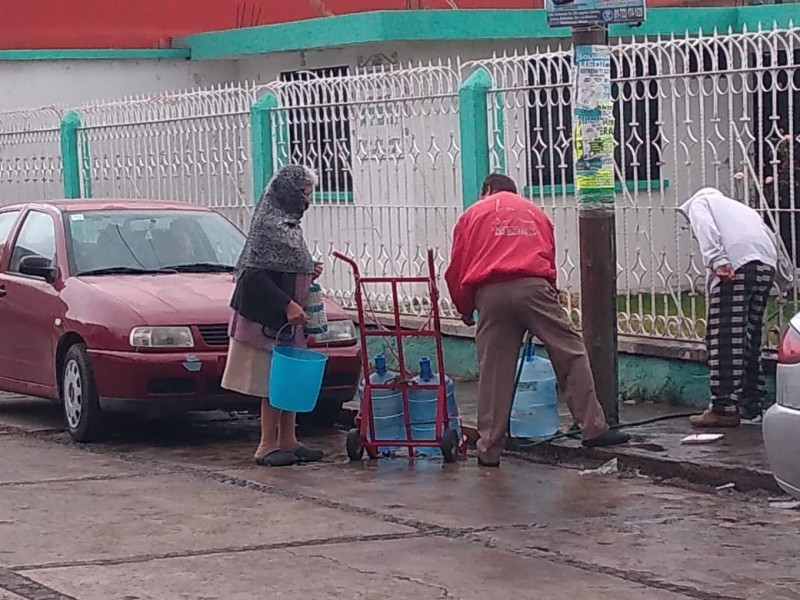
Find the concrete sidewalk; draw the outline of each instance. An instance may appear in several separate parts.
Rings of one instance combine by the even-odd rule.
[[[771,474],[764,450],[760,425],[743,425],[737,429],[719,430],[725,437],[711,444],[698,446],[682,444],[683,438],[697,432],[688,424],[688,418],[683,417],[625,429],[633,436],[631,443],[623,447],[608,449],[587,449],[582,447],[579,440],[565,439],[551,443],[534,445],[522,440],[509,440],[508,453],[524,459],[553,464],[568,463],[593,467],[617,457],[620,469],[664,480],[676,479],[707,486],[716,487],[732,483],[741,491],[763,490],[771,493],[782,494]],[[476,425],[478,395],[476,383],[456,383],[456,396],[461,418],[468,436],[473,444],[477,437]],[[622,423],[631,423],[654,418],[685,414],[693,409],[662,404],[622,404],[620,419]],[[562,419],[562,429],[568,428],[573,421],[565,405],[558,408]],[[354,402],[350,407],[358,408]]]
[[[562,600],[800,600],[800,564],[796,559],[796,532],[800,512],[775,507],[757,494],[711,493],[674,487],[624,473],[599,475],[507,458],[500,469],[480,469],[474,460],[444,465],[440,458],[347,461],[342,431],[326,431],[302,436],[307,442],[328,452],[322,463],[279,469],[257,467],[251,457],[261,431],[256,418],[214,413],[154,421],[129,417],[114,419],[104,443],[75,445],[64,431],[59,407],[25,397],[0,395],[0,600],[306,600],[483,600],[491,597]]]

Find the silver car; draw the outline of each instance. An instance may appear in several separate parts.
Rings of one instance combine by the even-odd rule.
[[[800,422],[800,312],[792,318],[784,333],[780,342],[776,379],[776,403],[765,414],[762,429],[768,459],[776,481],[788,493],[800,500]]]

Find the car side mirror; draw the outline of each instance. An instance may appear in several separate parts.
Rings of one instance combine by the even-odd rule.
[[[27,256],[21,260],[19,269],[21,274],[36,277],[42,278],[49,283],[53,283],[56,278],[57,270],[50,259],[40,256]]]

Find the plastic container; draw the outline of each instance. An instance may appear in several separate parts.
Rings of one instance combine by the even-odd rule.
[[[322,385],[325,368],[328,357],[323,354],[309,350],[285,346],[275,346],[272,351],[271,365],[269,383],[269,402],[275,409],[291,412],[312,412],[316,405]]]
[[[437,390],[416,390],[412,387],[409,393],[409,405],[412,439],[419,441],[428,441],[436,439],[436,431],[435,424],[438,394]],[[445,375],[445,382],[449,421],[449,428],[461,435],[458,419],[458,410],[455,398],[455,388],[453,380]],[[420,374],[411,381],[416,384],[433,385],[439,385],[439,374],[432,371],[430,357],[422,357],[419,362]],[[432,448],[416,448],[417,454],[422,456],[441,455],[440,449]]]
[[[558,432],[560,424],[555,374],[551,363],[548,359],[536,356],[532,343],[520,360],[522,370],[518,386],[513,401],[510,424],[510,432],[512,437],[532,439],[544,439]]]
[[[319,283],[313,282],[310,287],[308,297],[303,308],[308,317],[308,321],[304,327],[306,336],[326,334],[328,330],[328,323],[323,298],[322,289]]]
[[[400,391],[373,389],[371,393],[372,409],[376,439],[397,440],[406,440],[406,434],[402,395]],[[379,354],[374,357],[373,371],[370,375],[370,383],[374,385],[387,384],[397,377],[397,373],[387,369],[385,354]],[[398,451],[400,447],[379,447],[380,453],[392,453]],[[361,380],[358,392],[363,407],[365,381]]]

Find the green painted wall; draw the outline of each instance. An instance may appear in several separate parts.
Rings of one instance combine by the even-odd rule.
[[[477,357],[474,342],[469,339],[443,336],[443,345],[445,360],[445,372],[455,378],[469,381],[478,379],[478,372]],[[438,367],[434,342],[429,338],[407,338],[403,346],[406,365],[416,373],[419,359],[424,356],[430,357],[438,372]],[[370,360],[378,353],[384,353],[387,357],[387,363],[391,369],[397,369],[397,361],[392,350],[396,351],[396,345],[392,339],[368,338],[368,349]]]
[[[619,364],[620,392],[623,400],[649,400],[672,403],[696,407],[705,407],[710,400],[709,383],[709,369],[705,364],[694,362],[633,355],[621,354]],[[768,402],[773,404],[775,396],[775,380],[774,375],[767,376]]]
[[[695,407],[705,407],[709,401],[709,368],[704,364],[695,362],[624,354],[619,355],[620,399],[666,403]],[[456,379],[471,381],[478,379],[477,358],[474,341],[470,339],[444,336],[443,341],[446,373]],[[423,356],[430,356],[435,363],[435,347],[432,340],[425,338],[409,338],[404,345],[406,363],[416,372],[419,359]],[[397,369],[397,361],[387,345],[396,350],[396,344],[376,338],[370,338],[368,347],[370,358],[383,351],[391,368]],[[768,376],[768,403],[774,402],[775,394],[774,376]],[[544,349],[537,346],[537,353],[546,356]]]

